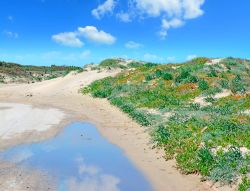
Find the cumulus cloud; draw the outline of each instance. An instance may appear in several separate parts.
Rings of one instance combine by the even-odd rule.
[[[143,13],[149,16],[150,16],[154,17],[159,16],[163,13],[165,13],[169,16],[177,16],[181,14],[181,0],[153,0],[155,1],[149,0],[134,0],[138,9]]]
[[[203,11],[201,8],[201,7],[205,2],[205,0],[185,0],[183,1],[184,17],[186,19],[192,19],[200,16],[203,15],[204,12]]]
[[[202,10],[202,6],[205,2],[205,0],[153,0],[155,1],[149,0],[128,0],[128,10],[125,11],[123,10],[117,13],[116,17],[123,22],[130,22],[134,19],[139,17],[145,19],[149,17],[160,18],[162,21],[161,29],[158,33],[163,39],[166,37],[169,29],[183,26],[187,20],[196,18],[204,14],[204,11]]]
[[[204,4],[205,0],[157,0],[153,1],[145,0],[134,0],[137,2],[137,6],[142,12],[148,16],[152,17],[161,16],[162,14],[162,22],[161,29],[159,33],[159,34],[162,39],[165,39],[168,33],[168,30],[172,28],[176,28],[180,27],[184,25],[186,20],[189,19],[193,19],[198,17],[202,15],[204,11],[200,8]]]
[[[98,29],[94,26],[87,26],[85,27],[80,27],[74,32],[65,32],[57,34],[52,36],[52,40],[58,43],[66,46],[75,47],[82,47],[84,44],[84,42],[82,42],[81,38],[84,38],[90,41],[102,44],[106,44],[110,45],[116,42],[116,38],[110,34]]]
[[[113,0],[106,0],[103,4],[99,5],[96,9],[92,10],[92,14],[95,18],[99,19],[104,15],[107,13],[112,13],[115,6],[115,1]]]
[[[84,159],[80,157],[76,159],[76,161],[78,168],[79,177],[78,179],[71,177],[67,182],[67,190],[72,191],[120,191],[119,187],[120,179],[114,176],[107,174],[103,173],[99,168],[93,165],[89,165],[85,164]]]
[[[162,30],[160,31],[160,35],[162,39],[166,39],[165,38],[167,35],[167,31],[171,28],[177,28],[183,26],[185,24],[183,20],[182,22],[182,20],[177,18],[173,18],[172,20],[162,19]]]
[[[104,44],[111,44],[115,43],[116,39],[115,37],[114,37],[110,34],[100,30],[99,32],[96,27],[92,26],[87,26],[85,27],[79,27],[78,30],[78,35],[81,36],[82,36],[91,41]]]
[[[52,40],[54,40],[56,42],[65,46],[76,47],[81,47],[85,44],[76,36],[78,35],[74,32],[63,32],[65,33],[60,33],[52,36]]]
[[[131,22],[132,20],[131,19],[131,15],[128,13],[121,12],[116,15],[119,20],[123,22]]]
[[[5,30],[4,32],[3,30],[3,34],[8,37],[10,38],[14,38],[15,39],[19,37],[18,33],[13,32]]]
[[[176,18],[174,17],[181,18],[192,19],[202,15],[203,11],[201,10],[201,6],[204,4],[205,0],[153,0],[155,1],[149,0],[132,0],[135,1],[136,6],[142,13],[152,17],[160,16],[162,14],[167,15],[165,16],[169,17]]]
[[[134,42],[135,41],[128,41],[125,45],[126,48],[132,49],[136,49],[141,47],[142,45],[142,44]]]
[[[162,27],[163,29],[176,28],[180,27],[184,25],[184,22],[181,20],[177,18],[175,18],[171,20],[163,19],[162,20]]]

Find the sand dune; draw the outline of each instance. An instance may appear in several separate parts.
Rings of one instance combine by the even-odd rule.
[[[81,120],[88,121],[94,123],[102,134],[111,142],[117,145],[123,149],[125,153],[131,160],[150,180],[157,191],[184,191],[213,190],[205,183],[201,183],[198,176],[192,175],[181,175],[175,167],[175,161],[165,161],[162,156],[163,156],[162,151],[151,150],[150,140],[149,136],[145,129],[137,124],[115,107],[110,105],[108,101],[106,100],[95,99],[87,95],[82,95],[78,92],[81,86],[85,86],[95,80],[108,76],[114,76],[120,71],[114,70],[112,71],[104,71],[99,73],[96,71],[90,71],[77,74],[71,74],[65,77],[33,84],[13,85],[0,85],[0,102],[13,102],[29,104],[33,105],[35,107],[50,107],[62,110],[68,116],[66,121]],[[27,134],[23,133],[23,136],[18,139],[10,140],[11,144],[0,144],[2,149],[8,146],[25,142]],[[35,134],[30,137],[29,141],[34,141],[39,140],[39,134]],[[50,136],[54,136],[55,132],[52,132]]]

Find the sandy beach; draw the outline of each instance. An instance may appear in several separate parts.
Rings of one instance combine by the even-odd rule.
[[[100,99],[95,99],[90,96],[79,93],[80,88],[87,85],[93,81],[108,76],[115,76],[119,71],[117,70],[100,72],[94,71],[90,71],[77,74],[72,73],[64,77],[32,84],[24,84],[16,85],[12,84],[6,85],[0,85],[0,103],[11,103],[26,104],[21,106],[21,110],[31,106],[37,108],[38,113],[34,115],[40,116],[44,109],[51,110],[49,116],[53,115],[53,118],[47,117],[39,122],[40,126],[34,127],[33,122],[27,122],[26,129],[21,129],[17,127],[11,130],[4,129],[4,124],[0,130],[0,150],[23,143],[39,141],[56,135],[64,125],[73,121],[86,121],[95,124],[102,135],[112,143],[120,147],[129,158],[145,175],[150,181],[156,191],[195,191],[214,190],[206,183],[201,182],[199,176],[191,175],[183,175],[176,169],[174,161],[165,161],[162,151],[158,151],[151,148],[150,138],[145,128],[140,126],[129,118],[126,114],[122,113],[119,109],[109,104],[108,100]],[[9,105],[1,105],[0,112],[4,109],[10,110]],[[32,112],[31,116],[32,120],[39,121],[38,118],[34,117]]]

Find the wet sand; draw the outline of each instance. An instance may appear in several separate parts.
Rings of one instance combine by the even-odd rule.
[[[109,104],[108,100],[102,99],[95,99],[88,95],[83,95],[78,92],[80,88],[90,83],[94,80],[109,76],[115,75],[120,71],[103,72],[99,73],[95,71],[91,71],[73,75],[71,74],[65,77],[33,84],[13,85],[0,85],[0,102],[8,102],[30,104],[34,107],[43,108],[55,108],[64,112],[67,116],[62,120],[65,123],[78,120],[91,122],[96,125],[101,134],[111,142],[119,146],[129,158],[145,175],[151,182],[155,190],[160,191],[195,191],[214,190],[208,184],[200,181],[200,177],[195,175],[181,175],[175,166],[175,161],[166,161],[163,157],[163,152],[151,148],[150,138],[145,128],[132,121],[127,115],[123,113],[117,108]],[[9,146],[19,144],[25,142],[31,142],[40,140],[43,132],[36,133],[21,133],[18,139],[15,138],[8,141],[12,144],[1,144],[0,149],[3,149]],[[52,136],[59,132],[61,126],[59,125],[46,132],[48,132],[45,137]],[[0,144],[4,140],[0,138]]]

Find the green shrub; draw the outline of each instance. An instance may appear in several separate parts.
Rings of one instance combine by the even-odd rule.
[[[138,62],[130,62],[128,65],[128,67],[132,68],[136,68],[141,66],[142,64]]]
[[[233,133],[240,129],[239,123],[238,125],[235,121],[231,120],[233,119],[223,118],[216,118],[208,125],[214,130],[219,130],[223,131],[227,133]]]
[[[200,173],[204,176],[208,176],[210,172],[210,171],[213,167],[214,162],[214,158],[212,154],[211,155],[211,151],[206,147],[202,147],[204,148],[199,149],[197,153],[197,168]]]
[[[205,94],[210,96],[214,95],[218,93],[221,93],[223,91],[218,87],[212,87],[208,89],[205,93]]]
[[[191,109],[197,111],[201,108],[201,105],[198,103],[191,103],[190,106]]]
[[[246,177],[243,177],[238,189],[240,191],[249,191],[250,189],[250,178],[249,178],[245,176]]]
[[[212,103],[216,101],[213,97],[209,96],[210,97],[206,97],[205,100],[207,102],[208,102]]]
[[[167,128],[162,125],[160,125],[154,129],[152,133],[152,138],[154,142],[155,143],[159,146],[163,146],[163,145],[167,144],[168,141],[170,137],[170,133],[167,129]]]
[[[203,57],[200,57],[196,58],[190,61],[193,63],[196,64],[204,64],[210,61],[210,59]]]
[[[173,78],[172,74],[166,72],[165,74],[164,72],[163,79],[166,80],[173,80]]]
[[[156,75],[154,74],[150,74],[146,76],[145,79],[146,81],[150,81],[156,78]]]
[[[99,65],[99,66],[106,67],[114,67],[118,66],[119,61],[115,59],[105,59],[107,60],[103,60]]]
[[[176,77],[175,81],[176,83],[180,83],[188,78],[190,75],[189,71],[185,70],[181,70],[181,73]]]
[[[149,115],[144,112],[136,110],[132,104],[129,104],[125,102],[126,101],[121,98],[114,98],[110,99],[112,104],[115,105],[120,108],[123,112],[128,113],[128,115],[136,121],[143,126],[148,126],[152,125],[151,118],[150,120],[150,115]]]
[[[216,182],[218,181],[222,183],[223,184],[231,184],[235,182],[240,173],[239,172],[240,169],[245,165],[244,160],[238,148],[231,147],[228,152],[222,152],[218,154],[215,158],[215,162],[214,166],[209,175],[209,179],[214,181]]]
[[[218,77],[216,70],[213,68],[211,68],[210,70],[210,74],[209,72],[208,77]]]
[[[91,94],[95,97],[102,98],[106,98],[110,96],[112,92],[112,90],[110,89],[106,89],[102,90],[97,90]]]
[[[157,69],[155,73],[155,76],[158,78],[162,76],[164,74],[162,70]]]
[[[200,80],[198,84],[199,85],[199,89],[203,90],[203,91],[208,89],[209,87],[209,86],[208,82],[204,80]]]
[[[196,83],[200,80],[196,77],[197,76],[192,75],[188,76],[188,78],[186,80],[187,83]]]
[[[245,93],[246,91],[246,89],[244,85],[240,76],[238,75],[232,80],[231,87],[231,91],[234,93]]]
[[[177,163],[179,164],[179,168],[181,168],[182,172],[186,174],[194,173],[197,172],[197,165],[195,156],[198,148],[196,144],[192,142],[191,144],[186,144],[182,146],[182,149],[183,151],[177,154],[176,159]]]
[[[224,89],[228,89],[229,87],[229,82],[227,80],[223,79],[219,81],[220,86]]]

